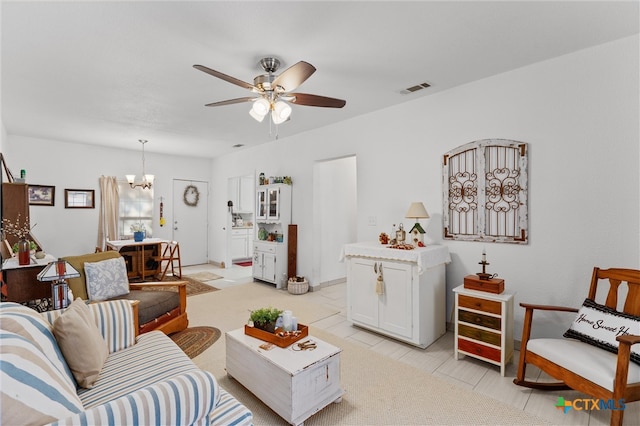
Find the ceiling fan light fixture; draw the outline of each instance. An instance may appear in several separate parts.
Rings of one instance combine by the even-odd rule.
[[[271,107],[269,101],[264,98],[260,98],[253,102],[252,111],[254,112],[258,115],[264,117],[269,111]]]
[[[280,124],[287,120],[290,116],[292,111],[291,106],[287,103],[283,101],[278,101],[274,104],[272,115],[272,119],[275,124]]]
[[[261,115],[256,113],[253,108],[251,109],[250,109],[249,113],[256,121],[261,122],[263,121],[266,115]]]

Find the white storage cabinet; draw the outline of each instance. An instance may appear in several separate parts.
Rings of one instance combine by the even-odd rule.
[[[400,253],[385,246],[366,243],[346,245],[347,273],[347,319],[354,324],[419,347],[425,348],[446,332],[446,298],[445,261],[449,259],[448,249],[439,245],[416,249],[413,254]],[[380,274],[383,281],[381,295],[376,287]],[[397,255],[405,259],[393,259]]]

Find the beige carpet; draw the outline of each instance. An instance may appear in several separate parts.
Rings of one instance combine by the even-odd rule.
[[[341,384],[346,393],[341,403],[331,404],[305,421],[305,425],[484,425],[549,424],[545,421],[483,395],[450,384],[416,368],[376,353],[311,326],[311,334],[342,348],[341,359]],[[308,324],[338,313],[335,309],[306,301],[307,295],[293,295],[266,285],[252,283],[229,288],[189,299],[188,309],[190,326],[201,325],[215,326],[223,332],[241,327],[248,318],[249,310],[269,305],[282,309],[291,309],[303,324]],[[253,412],[255,425],[287,425],[285,421],[267,407],[236,381],[227,377],[225,370],[225,343],[223,335],[219,341],[193,360],[196,364],[214,374],[222,387],[235,396]]]

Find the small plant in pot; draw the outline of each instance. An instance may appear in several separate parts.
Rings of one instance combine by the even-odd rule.
[[[253,323],[253,326],[260,329],[273,333],[275,332],[277,318],[281,315],[283,311],[272,307],[262,308],[251,311],[250,318],[249,317],[250,324]]]

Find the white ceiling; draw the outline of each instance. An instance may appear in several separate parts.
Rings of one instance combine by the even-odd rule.
[[[348,103],[341,110],[294,105],[291,120],[277,127],[280,139],[574,51],[639,33],[638,0],[624,2],[462,1],[252,2],[237,1],[41,2],[1,2],[1,81],[2,121],[9,134],[140,150],[137,139],[149,139],[146,151],[212,157],[232,151],[234,144],[254,145],[275,139],[275,128],[270,132],[268,120],[258,124],[248,114],[250,103],[210,108],[205,103],[247,96],[248,91],[194,69],[193,64],[204,65],[250,83],[262,71],[257,64],[261,57],[275,55],[282,61],[281,71],[303,59],[318,69],[300,88],[301,92],[345,99]],[[426,81],[432,88],[404,96],[400,90]]]

